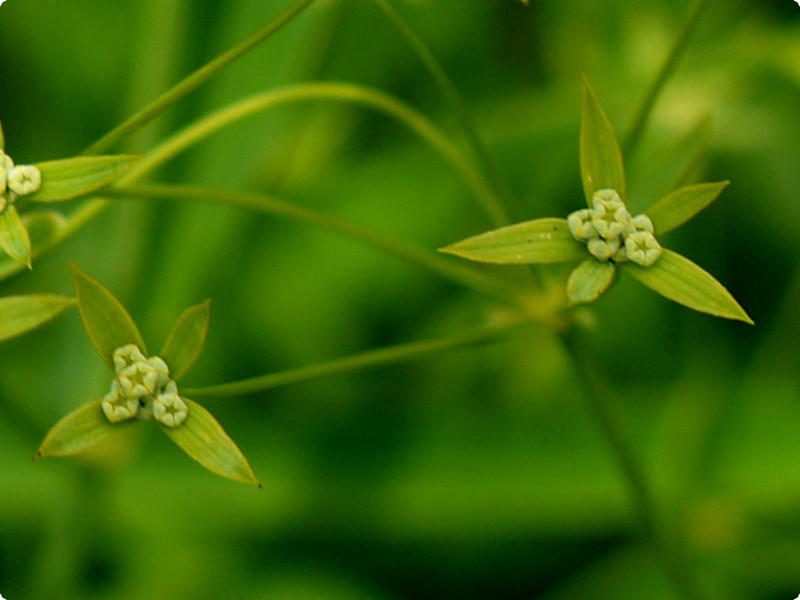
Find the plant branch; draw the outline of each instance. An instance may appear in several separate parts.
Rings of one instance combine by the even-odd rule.
[[[367,230],[363,230],[338,219],[290,203],[270,195],[249,192],[226,190],[197,186],[159,185],[139,185],[113,188],[106,192],[107,196],[188,201],[206,200],[238,207],[288,219],[339,233],[389,254],[423,269],[467,287],[481,294],[517,307],[521,297],[526,291],[504,280],[485,275],[474,269],[418,248],[391,240]]]
[[[701,15],[709,3],[709,0],[697,0],[692,9],[679,35],[667,56],[647,94],[644,98],[638,109],[623,145],[623,153],[629,160],[638,145],[647,122],[660,93],[674,70],[699,22]]]
[[[478,203],[491,218],[498,220],[503,218],[497,207],[499,202],[491,188],[483,177],[463,154],[438,127],[410,106],[383,92],[354,84],[326,82],[293,85],[262,93],[225,107],[200,119],[165,141],[143,157],[118,183],[122,185],[138,180],[144,174],[159,166],[177,154],[226,126],[263,111],[285,104],[318,100],[352,103],[378,110],[405,125],[433,148],[459,176],[472,193]]]
[[[497,341],[518,330],[531,325],[530,321],[509,321],[501,325],[490,325],[451,337],[415,342],[372,350],[359,354],[326,362],[234,382],[206,387],[182,390],[187,397],[207,398],[248,395],[291,384],[298,383],[330,375],[355,371],[378,366],[385,366],[422,358],[429,355],[454,349],[492,341]]]
[[[511,194],[500,176],[496,166],[479,135],[460,93],[434,56],[387,0],[372,0],[394,25],[428,73],[444,98],[451,106],[454,114],[468,142],[492,186],[500,196],[510,198]],[[510,220],[499,198],[492,214],[496,226],[509,225]]]
[[[614,396],[587,351],[585,341],[578,339],[578,334],[574,329],[560,332],[562,341],[584,386],[587,407],[607,442],[628,486],[641,529],[660,557],[664,569],[676,588],[688,600],[702,600],[706,597],[680,541],[668,536],[661,527],[654,496],[642,467],[608,401]]]
[[[275,33],[311,4],[315,0],[297,0],[268,24],[243,41],[195,71],[151,103],[143,108],[88,147],[83,153],[88,155],[102,153],[122,138],[143,126],[181,99],[199,87],[232,63]]]

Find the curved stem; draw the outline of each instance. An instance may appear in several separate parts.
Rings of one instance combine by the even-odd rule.
[[[178,101],[199,87],[219,72],[265,40],[284,26],[311,4],[315,0],[297,0],[268,24],[243,41],[192,73],[154,101],[136,113],[95,142],[83,152],[88,155],[102,153],[126,135],[140,128]]]
[[[492,325],[450,337],[416,342],[372,350],[351,356],[313,365],[224,384],[198,388],[181,390],[187,397],[206,398],[240,396],[264,391],[278,387],[310,380],[329,375],[354,371],[372,367],[394,364],[422,358],[428,355],[453,349],[502,339],[510,333],[531,325],[528,321],[510,321],[501,325]]]
[[[706,597],[680,541],[667,535],[662,529],[654,496],[642,467],[608,401],[614,396],[587,351],[584,342],[578,339],[574,330],[560,332],[562,341],[584,386],[587,407],[606,440],[629,488],[642,532],[661,558],[663,568],[683,597],[692,600],[702,600]]]
[[[491,207],[496,205],[496,199],[490,187],[459,150],[439,129],[423,116],[404,103],[380,91],[346,83],[311,83],[286,87],[257,95],[222,109],[203,118],[174,135],[142,157],[115,185],[120,188],[135,182],[179,153],[225,126],[264,110],[286,103],[315,100],[330,100],[365,105],[388,114],[406,125],[430,145],[461,177],[490,215],[496,212]],[[55,246],[89,221],[107,206],[107,200],[96,197],[89,200],[67,218],[67,224],[50,242],[49,247]]]
[[[503,280],[490,277],[460,263],[450,261],[424,250],[387,239],[370,231],[360,229],[338,219],[292,204],[270,195],[238,191],[225,190],[196,186],[158,185],[139,185],[113,188],[106,192],[106,196],[117,196],[186,201],[206,200],[235,206],[312,225],[342,234],[440,276],[470,288],[479,293],[512,305],[517,305],[524,291]]]
[[[652,85],[637,111],[623,145],[623,154],[628,158],[632,155],[638,145],[651,112],[659,95],[685,50],[689,40],[696,28],[703,11],[709,3],[709,0],[697,0],[679,35],[661,67]]]
[[[493,188],[502,196],[510,199],[511,193],[503,182],[493,161],[478,133],[464,101],[460,93],[434,56],[387,0],[372,0],[394,25],[428,73],[445,100],[450,104],[464,134],[475,155],[482,166]],[[496,226],[508,225],[510,221],[502,204],[499,200],[493,211]]]
[[[121,186],[139,179],[144,174],[159,166],[175,155],[226,126],[263,111],[283,104],[317,100],[323,100],[353,103],[378,110],[404,124],[432,147],[458,174],[473,194],[480,205],[492,219],[499,220],[504,217],[498,208],[498,201],[493,191],[481,175],[444,133],[424,116],[406,104],[383,92],[354,84],[329,82],[300,84],[265,92],[230,105],[197,121],[171,137],[143,157],[119,182]]]

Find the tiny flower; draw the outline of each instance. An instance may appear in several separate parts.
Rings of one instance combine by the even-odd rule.
[[[162,431],[193,459],[214,473],[242,482],[260,485],[241,451],[212,415],[200,405],[180,394],[177,382],[195,362],[204,342],[208,324],[209,301],[190,307],[179,318],[159,355],[149,356],[138,329],[121,303],[101,284],[73,266],[73,274],[79,310],[89,337],[97,352],[115,374],[109,392],[101,399],[90,402],[64,417],[49,431],[34,458],[71,455],[95,446],[111,437],[129,423],[154,420],[161,426]]]
[[[179,426],[186,420],[188,413],[188,407],[177,393],[177,387],[174,382],[170,382],[171,388],[175,391],[169,391],[169,386],[165,392],[157,395],[153,403],[153,413],[156,420],[169,427],[174,428]]]
[[[604,261],[610,260],[620,249],[620,242],[616,237],[609,239],[598,239],[590,240],[587,245],[590,254],[599,260]]]
[[[13,168],[9,171],[7,179],[7,186],[17,197],[32,194],[40,189],[42,180],[40,171],[36,166],[28,165],[24,165]]]
[[[114,380],[111,389],[104,397],[101,406],[106,417],[111,423],[115,423],[136,417],[139,407],[139,402],[137,398],[128,396],[121,392],[118,382]]]
[[[582,209],[571,213],[568,217],[568,223],[570,231],[575,238],[579,240],[589,240],[598,237],[599,233],[592,223],[592,219],[595,212],[591,209]]]
[[[660,245],[652,233],[645,231],[637,231],[625,237],[625,246],[628,259],[644,267],[648,267],[654,264],[662,254],[662,250]]]
[[[40,171],[36,166],[28,165],[15,166],[13,160],[0,149],[0,192],[3,196],[3,210],[9,204],[14,202],[18,197],[32,194],[40,189],[42,180]]]
[[[646,214],[642,214],[631,218],[630,223],[634,227],[636,231],[644,231],[653,234],[654,230],[653,224],[650,218]]]

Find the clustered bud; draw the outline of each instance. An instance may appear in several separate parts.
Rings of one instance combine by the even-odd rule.
[[[42,180],[40,171],[36,166],[28,165],[15,166],[13,160],[0,149],[0,214],[4,211],[8,204],[13,203],[18,197],[34,193],[40,189]]]
[[[111,388],[102,401],[102,409],[110,422],[115,423],[133,418],[148,419],[153,418],[171,428],[179,426],[188,416],[188,407],[178,394],[177,384],[171,379],[167,364],[159,356],[145,357],[136,344],[130,344],[114,350],[113,360],[117,377],[113,380]]]
[[[645,214],[632,216],[617,192],[610,189],[596,191],[592,199],[592,207],[575,211],[568,216],[568,225],[574,238],[586,244],[589,251],[598,260],[619,263],[630,261],[644,267],[652,266],[661,255],[661,247],[655,237],[652,221]]]

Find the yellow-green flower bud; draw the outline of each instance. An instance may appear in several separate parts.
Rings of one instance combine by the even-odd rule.
[[[115,423],[130,419],[136,416],[138,411],[139,405],[138,399],[127,397],[120,393],[121,391],[116,379],[112,384],[111,390],[103,399],[101,405],[104,413],[110,422]]]
[[[587,245],[590,253],[596,258],[602,261],[608,261],[620,248],[620,242],[617,238],[608,240],[598,239],[590,240]]]
[[[568,224],[570,231],[575,238],[580,241],[586,241],[598,237],[598,233],[591,222],[593,215],[593,211],[589,208],[572,212],[568,217]]]
[[[7,188],[18,197],[34,193],[40,189],[42,180],[40,171],[36,166],[26,165],[11,168],[7,175]]]
[[[645,231],[638,231],[626,237],[625,242],[628,259],[644,267],[652,266],[660,257],[663,251],[660,245],[652,233]]]
[[[153,415],[156,420],[171,428],[177,427],[184,422],[188,415],[188,408],[186,404],[180,397],[177,392],[177,387],[175,383],[171,381],[165,388],[164,392],[155,397],[153,404]]]
[[[652,222],[650,218],[645,214],[641,214],[631,218],[630,222],[634,227],[636,231],[645,231],[654,234],[654,227]]]
[[[117,377],[112,383],[112,388],[104,399],[102,406],[109,421],[116,422],[135,417],[142,419],[155,419],[172,428],[177,427],[187,418],[188,407],[178,395],[177,385],[170,377],[170,371],[164,360],[157,356],[146,357],[137,345],[129,344],[116,349],[113,354],[113,361]]]

